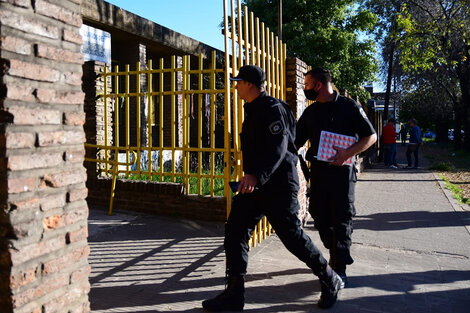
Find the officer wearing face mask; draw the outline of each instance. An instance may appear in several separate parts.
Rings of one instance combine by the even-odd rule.
[[[305,78],[305,94],[306,98],[315,102],[305,109],[297,124],[295,144],[297,148],[302,147],[309,139],[310,147],[306,155],[306,159],[311,162],[310,174],[311,186],[309,209],[324,246],[329,250],[330,257],[329,264],[341,277],[346,285],[346,266],[354,263],[350,253],[352,229],[352,219],[356,212],[354,205],[354,196],[356,177],[356,169],[354,165],[346,165],[345,161],[370,147],[377,139],[376,133],[361,106],[353,100],[340,95],[333,90],[331,74],[327,69],[317,68],[307,72]],[[328,162],[316,160],[321,131],[326,131],[356,137],[356,143],[346,149],[335,147],[336,153]]]

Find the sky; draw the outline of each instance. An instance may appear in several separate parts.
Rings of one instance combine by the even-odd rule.
[[[223,20],[223,1],[219,0],[203,0],[199,1],[195,0],[105,0],[108,2],[147,19],[218,49],[224,51],[224,39],[219,26]]]

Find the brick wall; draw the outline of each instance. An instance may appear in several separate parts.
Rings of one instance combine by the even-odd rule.
[[[152,214],[168,216],[178,218],[225,222],[226,218],[226,201],[224,197],[215,197],[192,195],[185,195],[183,184],[169,183],[161,183],[118,179],[116,185],[116,189],[113,207],[114,209],[134,211]],[[109,199],[111,188],[111,179],[99,179],[95,181],[88,180],[89,195],[88,200],[91,206],[95,206],[106,209],[109,205]]]
[[[1,202],[0,219],[0,307],[2,312],[89,312],[88,294],[89,290],[88,274],[90,270],[87,260],[89,249],[87,242],[87,223],[88,209],[86,201],[87,191],[85,185],[86,175],[83,163],[85,137],[83,130],[84,118],[81,84],[83,58],[80,52],[81,38],[78,31],[82,21],[79,12],[80,0],[0,0],[0,65],[0,143],[1,163],[0,198]]]
[[[286,86],[287,90],[286,95],[286,101],[290,106],[293,111],[295,118],[298,120],[302,114],[306,106],[306,99],[303,91],[304,87],[304,76],[307,71],[307,64],[299,59],[297,58],[288,58],[286,62]],[[298,163],[297,168],[300,186],[298,198],[300,206],[299,215],[300,220],[304,223],[311,217],[308,211],[307,182],[304,175],[301,170],[300,163]],[[299,153],[302,154],[305,148],[306,147],[299,149]]]

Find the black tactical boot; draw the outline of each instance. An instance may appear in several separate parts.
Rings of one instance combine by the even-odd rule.
[[[330,307],[336,302],[338,293],[341,288],[342,280],[330,266],[326,266],[328,267],[319,275],[321,286],[321,294],[320,298],[318,302],[318,306],[323,309],[326,309]]]
[[[244,285],[245,277],[242,275],[238,275],[236,276],[228,276],[227,281],[227,285],[225,291],[218,295],[214,298],[203,301],[202,305],[204,309],[210,312],[235,311],[242,311],[244,306]]]

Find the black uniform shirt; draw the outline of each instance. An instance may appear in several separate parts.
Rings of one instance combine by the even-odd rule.
[[[295,144],[299,147],[303,146],[307,140],[310,140],[311,147],[307,152],[306,158],[310,161],[316,161],[313,157],[317,154],[321,131],[327,131],[355,137],[359,139],[363,137],[369,136],[375,133],[374,129],[361,106],[353,100],[343,96],[339,95],[335,91],[335,99],[330,102],[322,103],[316,102],[305,109],[297,124]]]
[[[288,190],[295,191],[299,188],[298,176],[296,168],[297,160],[297,152],[294,145],[295,131],[295,119],[289,106],[285,103],[262,92],[259,97],[249,103],[245,103],[245,117],[242,128],[241,139],[241,145],[243,157],[243,169],[246,174],[254,174],[258,179],[258,187],[265,190],[284,191]]]

